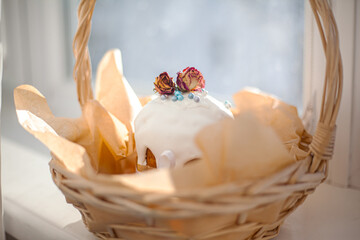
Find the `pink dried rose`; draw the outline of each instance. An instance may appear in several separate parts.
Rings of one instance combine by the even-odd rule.
[[[193,67],[186,67],[182,72],[178,72],[177,75],[177,83],[179,90],[184,92],[191,91],[199,91],[203,88],[205,87],[205,81],[203,76],[200,71]]]
[[[170,95],[174,93],[175,89],[175,84],[172,77],[169,76],[167,72],[163,72],[157,77],[156,78],[154,83],[155,87],[155,89],[159,94],[166,95]]]

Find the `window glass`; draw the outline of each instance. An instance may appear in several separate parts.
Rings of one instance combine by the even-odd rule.
[[[100,60],[106,51],[112,48],[122,49],[124,73],[137,94],[142,95],[152,94],[154,78],[165,70],[175,77],[177,72],[188,66],[194,66],[202,72],[207,82],[206,87],[210,94],[222,100],[231,100],[231,95],[246,86],[257,87],[301,108],[302,98],[302,81],[304,6],[304,0],[117,0],[98,0],[94,11],[92,30],[89,44],[94,75]],[[13,89],[20,84],[30,84],[37,88],[46,98],[53,113],[57,116],[74,118],[80,116],[80,108],[77,102],[76,87],[72,77],[73,60],[71,47],[77,24],[76,14],[79,1],[67,0],[62,1],[32,0],[25,1],[21,4],[11,0],[4,0],[3,5],[1,36],[4,52],[4,63],[2,119],[2,135],[27,145],[31,143],[47,152],[46,148],[24,131],[17,122],[13,99]]]
[[[213,95],[223,100],[230,99],[232,94],[246,86],[256,87],[278,96],[289,103],[301,107],[302,101],[302,80],[304,5],[304,0],[199,0],[195,1],[189,0],[136,0],[103,0],[97,2],[93,17],[92,33],[89,44],[94,73],[98,63],[105,52],[112,48],[120,48],[122,52],[124,72],[128,80],[138,94],[145,95],[152,93],[154,77],[166,70],[170,75],[175,77],[177,72],[188,66],[194,66],[202,72],[206,80],[206,88]]]

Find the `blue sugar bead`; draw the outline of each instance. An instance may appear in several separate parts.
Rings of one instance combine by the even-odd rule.
[[[177,95],[181,95],[181,92],[179,90],[175,90],[174,94],[177,96]]]
[[[172,99],[173,102],[176,102],[178,100],[177,96],[173,96]]]
[[[225,107],[227,108],[231,108],[232,105],[230,101],[226,100],[224,103]]]
[[[194,100],[195,102],[199,102],[200,101],[200,97],[198,96],[194,96]]]
[[[161,100],[166,100],[167,98],[167,96],[165,95],[161,95]]]
[[[177,100],[182,101],[184,98],[182,95],[177,95]]]
[[[226,100],[224,103],[225,106],[230,106],[231,108],[231,104],[230,101]]]
[[[194,98],[194,94],[193,93],[189,93],[188,96],[189,99],[193,99]]]
[[[204,88],[202,88],[201,91],[202,93],[207,94],[209,92]]]

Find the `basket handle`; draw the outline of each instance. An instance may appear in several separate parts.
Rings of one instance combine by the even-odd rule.
[[[79,5],[78,10],[78,26],[73,42],[73,51],[75,59],[75,65],[73,71],[73,77],[76,83],[77,89],[78,100],[82,109],[86,102],[93,99],[93,93],[91,85],[91,76],[92,72],[91,67],[90,57],[88,49],[88,43],[90,35],[91,29],[91,21],[96,1],[97,0],[82,0]]]
[[[316,130],[310,147],[310,151],[314,156],[312,163],[309,171],[314,172],[322,168],[327,160],[332,158],[335,135],[335,124],[339,109],[342,91],[343,81],[343,72],[341,56],[339,48],[339,39],[337,26],[331,9],[328,0],[309,0],[318,26],[326,59],[326,65],[324,86],[322,100],[320,116]],[[96,0],[81,0],[78,10],[78,28],[73,43],[73,50],[76,62],[74,68],[73,74],[77,87],[78,99],[82,108],[88,100],[93,99],[93,94],[91,86],[91,66],[88,48],[88,44],[91,28],[91,20],[95,5]]]
[[[326,165],[326,176],[327,174],[327,166],[326,162],[332,158],[335,139],[336,121],[339,110],[343,85],[343,71],[341,55],[339,45],[339,35],[338,30],[334,16],[328,0],[310,0],[310,2],[315,18],[320,34],[325,55],[326,61],[325,77],[320,114],[318,123],[310,148],[311,153],[314,155],[310,168],[310,172],[314,172],[320,170]]]

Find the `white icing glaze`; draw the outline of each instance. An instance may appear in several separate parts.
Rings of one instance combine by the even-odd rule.
[[[201,157],[201,152],[197,147],[194,139],[196,135],[202,128],[225,118],[233,118],[232,113],[221,103],[207,94],[207,92],[201,93],[194,93],[200,97],[200,102],[196,102],[192,99],[188,99],[188,93],[183,93],[184,100],[173,102],[170,95],[167,99],[163,100],[158,96],[150,102],[140,111],[135,120],[135,137],[138,156],[138,163],[142,165],[146,165],[146,149],[149,148],[155,156],[158,167],[175,165],[178,167],[190,160]],[[164,157],[169,157],[169,155],[164,155],[164,151],[171,151],[177,163],[165,163]],[[165,161],[171,161],[169,158]]]
[[[160,168],[172,168],[176,166],[176,161],[175,156],[173,152],[169,150],[166,150],[161,154],[159,159],[157,159],[157,167]]]

